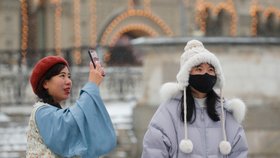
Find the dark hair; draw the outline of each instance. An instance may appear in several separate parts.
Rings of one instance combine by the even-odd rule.
[[[216,91],[212,90],[207,94],[206,105],[207,113],[210,118],[215,122],[220,120],[219,116],[216,110],[216,105],[215,107],[217,100],[218,102],[219,96],[214,92]],[[193,123],[195,121],[196,117],[196,107],[194,101],[194,99],[192,95],[190,86],[188,86],[186,90],[186,94],[187,112],[187,122]],[[184,121],[184,95],[182,95],[181,102],[180,101],[181,107],[181,120]]]
[[[43,76],[40,80],[38,84],[38,88],[37,90],[38,92],[37,97],[38,95],[38,100],[49,104],[54,106],[58,108],[61,108],[61,105],[59,103],[55,102],[53,98],[43,86],[45,81],[48,80],[49,80],[54,76],[58,75],[66,66],[65,64],[59,63],[51,67]]]

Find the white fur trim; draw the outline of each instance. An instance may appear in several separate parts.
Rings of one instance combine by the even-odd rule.
[[[183,139],[183,141],[182,139],[179,145],[180,150],[185,153],[191,153],[193,149],[193,144],[191,140],[187,139]]]
[[[236,98],[234,99],[228,100],[227,105],[226,103],[225,108],[229,111],[233,113],[233,115],[237,122],[241,123],[244,119],[246,114],[246,106],[244,102],[241,100]]]
[[[220,152],[224,155],[228,155],[231,151],[231,144],[227,141],[221,141],[219,145]]]
[[[162,102],[166,101],[180,93],[179,85],[177,83],[171,82],[170,82],[163,84],[161,87],[160,92],[160,96],[161,102]]]

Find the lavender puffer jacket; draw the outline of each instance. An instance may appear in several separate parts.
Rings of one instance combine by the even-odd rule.
[[[225,102],[225,122],[227,138],[233,148],[228,156],[223,156],[219,151],[219,143],[223,140],[221,122],[215,122],[210,119],[205,108],[196,106],[196,121],[192,124],[188,124],[188,137],[193,143],[193,150],[190,154],[186,154],[179,150],[179,142],[184,138],[184,125],[180,118],[180,101],[181,95],[162,103],[154,115],[150,123],[147,131],[144,137],[143,146],[142,158],[246,158],[248,153],[248,147],[246,137],[243,128],[240,123],[241,123],[245,115],[246,110],[245,105],[241,100],[237,99],[230,100]],[[221,109],[220,105],[217,105],[217,112],[221,114]]]

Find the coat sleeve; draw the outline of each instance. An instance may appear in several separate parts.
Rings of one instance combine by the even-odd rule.
[[[79,99],[76,101],[75,105],[65,109],[59,109],[52,106],[43,106],[38,109],[35,114],[35,118],[38,129],[41,136],[43,140],[47,147],[57,154],[64,157],[71,157],[77,155],[88,157],[96,157],[107,153],[115,147],[116,143],[116,137],[112,123],[108,113],[100,96],[98,87],[92,83],[87,83],[81,90]]]
[[[150,125],[144,137],[143,142],[143,147],[142,158],[169,158],[169,152],[171,145],[171,143],[169,139],[162,131],[162,130],[154,125]]]
[[[248,146],[247,141],[244,130],[241,126],[238,130],[233,142],[232,151],[230,155],[229,154],[229,158],[245,158],[249,156],[247,156],[248,154]]]

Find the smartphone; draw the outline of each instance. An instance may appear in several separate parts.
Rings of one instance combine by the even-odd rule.
[[[88,52],[89,55],[92,63],[93,63],[94,68],[96,68],[96,62],[99,62],[99,58],[95,50],[91,49],[89,49]],[[105,73],[103,67],[102,68],[102,73],[101,71],[103,77],[104,75],[105,77]]]
[[[88,54],[89,54],[91,61],[93,64],[94,68],[96,68],[96,66],[95,62],[98,61],[99,61],[99,59],[95,50],[90,49],[89,51],[88,49]]]

